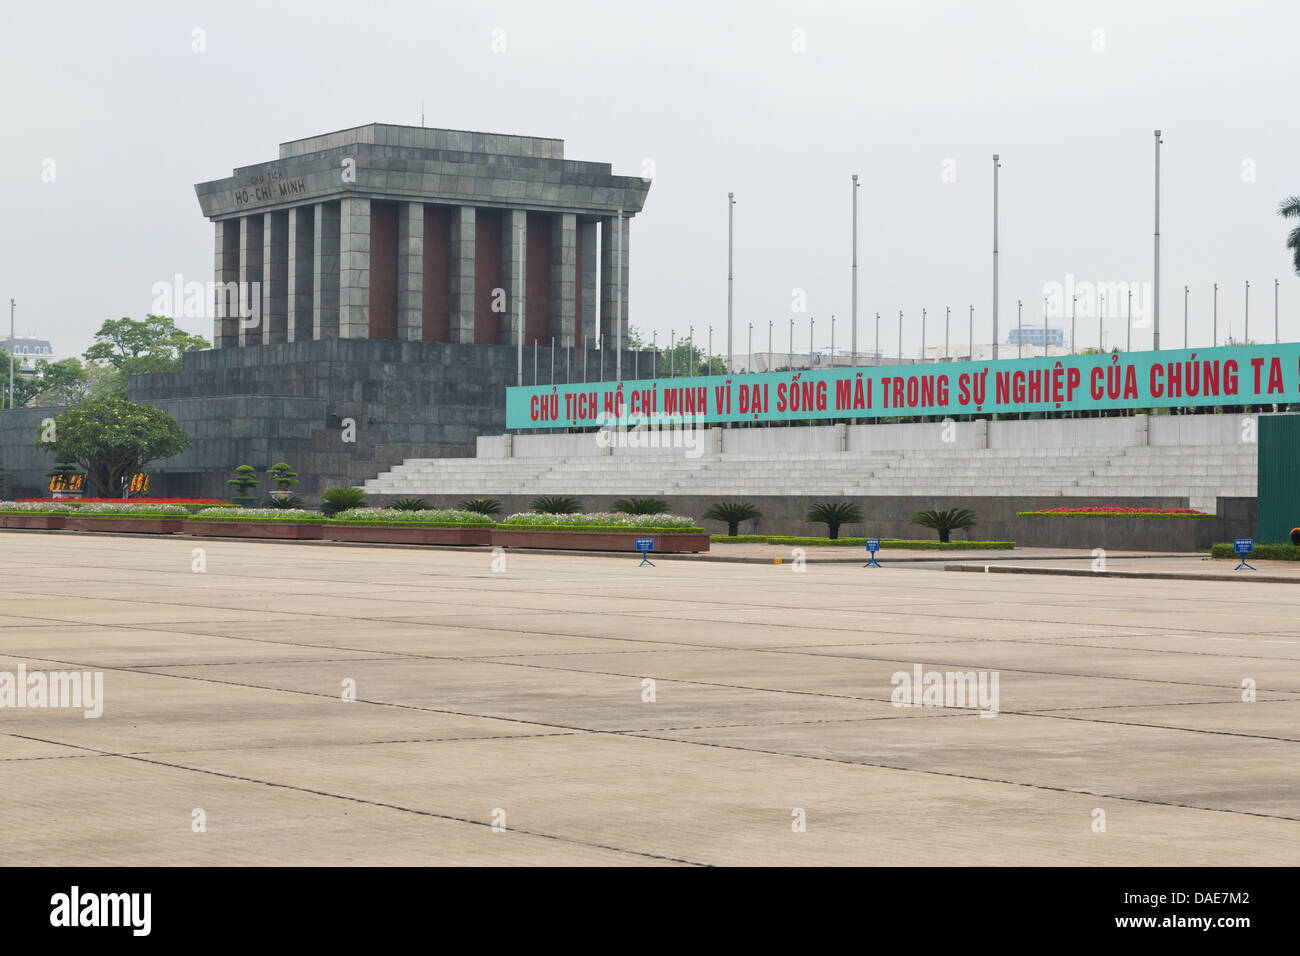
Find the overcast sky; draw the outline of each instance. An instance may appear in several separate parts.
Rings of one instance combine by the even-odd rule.
[[[1282,339],[1300,339],[1300,282],[1290,268],[1278,201],[1300,191],[1300,144],[1294,40],[1300,33],[1300,3],[1275,2],[675,2],[293,2],[219,3],[151,2],[40,4],[7,0],[0,9],[0,78],[5,139],[0,154],[0,297],[18,301],[17,331],[51,338],[60,354],[79,354],[103,319],[149,312],[159,280],[211,281],[213,227],[201,216],[192,185],[274,157],[283,141],[376,121],[419,125],[422,101],[426,125],[563,138],[568,158],[613,163],[615,173],[638,176],[653,161],[654,179],[644,211],[631,224],[630,322],[662,341],[694,324],[701,345],[712,323],[716,351],[725,348],[728,190],[736,193],[735,351],[744,352],[747,323],[755,323],[755,348],[766,348],[768,321],[776,321],[776,350],[787,348],[793,289],[806,289],[808,312],[797,315],[796,348],[806,350],[810,314],[822,348],[837,315],[837,345],[847,345],[850,309],[851,173],[860,173],[860,337],[869,346],[879,310],[885,351],[894,352],[899,308],[906,310],[905,353],[920,347],[919,311],[929,309],[931,346],[942,340],[944,307],[953,307],[953,342],[966,342],[967,305],[975,305],[976,341],[990,341],[993,152],[1001,153],[1001,323],[1004,333],[1023,298],[1026,320],[1041,323],[1044,283],[1150,281],[1152,273],[1154,128],[1162,128],[1162,337],[1165,348],[1182,346],[1183,284],[1191,286],[1191,344],[1209,344],[1211,283],[1220,283],[1220,333],[1241,334],[1244,281],[1251,280],[1251,337],[1272,341],[1273,278],[1281,278]],[[183,319],[184,328],[211,337],[211,320]],[[1080,322],[1080,341],[1095,342],[1096,322]]]

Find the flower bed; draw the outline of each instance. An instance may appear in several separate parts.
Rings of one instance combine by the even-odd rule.
[[[98,501],[71,503],[65,500],[42,499],[19,501],[0,501],[0,514],[88,515],[133,517],[170,516],[184,517],[190,514],[190,509],[182,505],[166,503],[154,503],[134,504],[117,499]]]
[[[609,512],[561,515],[533,512],[524,512],[511,515],[495,526],[502,530],[516,529],[568,531],[617,532],[630,531],[672,533],[677,532],[704,532],[703,528],[696,525],[693,518],[668,514],[636,515]]]
[[[76,497],[48,498],[28,498],[18,499],[13,503],[28,504],[37,504],[42,503],[63,506],[78,507],[88,504],[98,504],[137,505],[178,505],[190,508],[237,508],[233,503],[214,499],[160,498],[128,498]]]
[[[1216,515],[1189,508],[1128,507],[1110,506],[1091,506],[1089,507],[1061,507],[1036,511],[1017,512],[1018,517],[1095,517],[1116,516],[1145,518],[1149,517],[1162,518],[1214,518]]]
[[[507,527],[499,524],[491,533],[491,544],[495,546],[538,549],[624,552],[634,553],[637,539],[649,537],[653,540],[653,554],[689,552],[696,553],[709,550],[709,535],[701,530],[672,529],[665,531],[654,529],[591,530],[580,526],[553,528],[526,526]]]
[[[940,542],[936,540],[918,540],[879,538],[880,550],[931,550],[950,551],[973,550],[1011,550],[1015,548],[1015,541],[960,541]],[[752,535],[731,537],[723,535],[711,535],[711,541],[722,543],[763,543],[787,546],[832,546],[864,548],[867,538],[853,537],[833,539],[822,537],[777,536]]]

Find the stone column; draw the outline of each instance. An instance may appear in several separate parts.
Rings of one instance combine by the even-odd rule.
[[[598,333],[598,296],[599,276],[597,270],[598,230],[596,220],[578,222],[578,231],[580,239],[578,253],[579,263],[579,303],[576,334],[579,340],[585,335],[595,337]]]
[[[262,344],[275,344],[287,341],[288,224],[289,215],[287,210],[263,213],[263,227]]]
[[[213,343],[215,349],[237,347],[239,343],[239,296],[240,232],[239,219],[215,221],[215,246],[214,275],[215,287]]]
[[[524,306],[526,299],[527,214],[522,210],[502,210],[501,263],[501,283],[506,292],[507,309],[500,317],[499,343],[513,345],[517,343],[517,332],[521,327],[526,330],[526,310]]]
[[[368,338],[370,330],[369,313],[370,271],[370,199],[345,197],[340,202],[339,338]]]
[[[398,205],[397,261],[398,265],[397,336],[399,341],[422,341],[423,318],[424,204],[419,202],[405,202]]]
[[[575,340],[576,320],[576,282],[577,226],[576,214],[571,213],[556,213],[551,217],[550,294],[550,330],[559,344],[573,344],[580,348],[583,344],[580,336]]]
[[[450,283],[450,329],[449,342],[473,344],[475,329],[475,246],[476,224],[474,207],[457,206],[452,208],[451,216]]]
[[[339,333],[340,271],[340,204],[336,202],[316,203],[314,214],[313,233],[312,299],[312,337],[316,339],[336,339]]]
[[[618,217],[611,217],[601,220],[601,313],[600,320],[601,334],[607,336],[613,348],[617,338],[617,315],[614,305],[617,273],[615,269],[616,231],[618,227]],[[621,292],[622,308],[621,321],[624,332],[624,347],[626,347],[627,333],[629,326],[628,297],[628,278],[630,219],[625,216],[622,222],[621,253],[621,267],[622,279]]]
[[[240,347],[262,343],[262,284],[264,259],[263,254],[263,217],[259,214],[240,217],[239,275],[240,291],[238,340]]]
[[[288,248],[289,266],[287,292],[288,308],[287,341],[292,342],[312,339],[314,335],[315,245],[315,205],[306,205],[289,210],[288,235]]]

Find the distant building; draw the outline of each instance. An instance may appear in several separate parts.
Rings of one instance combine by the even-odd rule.
[[[1006,343],[1010,345],[1020,345],[1043,347],[1045,343],[1050,346],[1064,347],[1065,343],[1064,328],[1049,328],[1045,329],[1041,326],[1013,327],[1008,331]]]
[[[36,338],[33,333],[26,336],[16,336],[12,338],[6,335],[0,340],[0,344],[13,355],[15,362],[21,365],[23,374],[35,373],[36,363],[40,358],[53,362],[56,358],[52,345],[48,340]]]

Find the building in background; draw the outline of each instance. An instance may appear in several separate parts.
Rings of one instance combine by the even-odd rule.
[[[35,374],[37,361],[41,359],[53,362],[58,360],[52,345],[48,340],[37,338],[33,332],[25,336],[16,336],[12,338],[6,335],[0,339],[0,346],[13,355],[16,365],[20,366],[22,375],[31,376]]]

